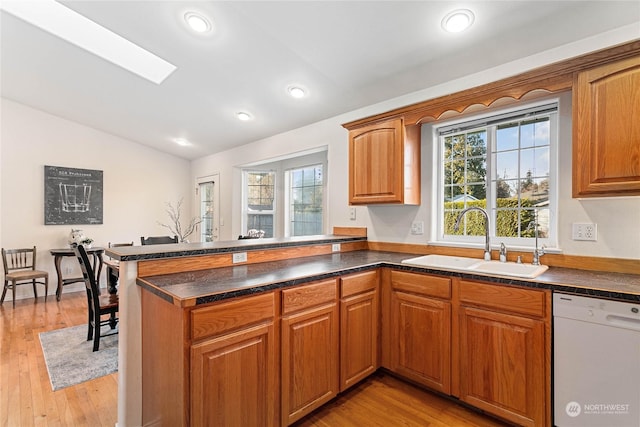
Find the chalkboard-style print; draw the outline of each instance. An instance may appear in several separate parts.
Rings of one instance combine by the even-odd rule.
[[[44,204],[45,208],[45,225],[84,224],[103,224],[103,171],[97,170],[81,169],[52,166],[45,166],[44,182],[45,186]]]

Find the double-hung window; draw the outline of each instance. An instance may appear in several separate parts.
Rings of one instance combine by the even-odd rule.
[[[557,101],[541,104],[531,104],[520,109],[434,127],[434,136],[437,142],[439,171],[436,188],[438,213],[437,218],[436,241],[441,242],[475,243],[482,242],[485,231],[484,216],[474,210],[468,212],[460,221],[459,228],[455,229],[456,221],[463,210],[470,207],[478,207],[486,210],[490,219],[490,235],[494,244],[501,242],[514,246],[533,247],[536,230],[541,243],[556,247],[556,228],[552,219],[556,211],[557,187],[556,175],[558,108]]]
[[[276,173],[273,171],[244,171],[245,193],[243,210],[245,211],[243,229],[246,230],[256,230],[264,232],[264,237],[274,237],[274,220],[276,212],[275,206],[276,186]]]
[[[322,164],[304,167],[291,169],[287,171],[285,175],[287,191],[286,204],[287,208],[286,215],[286,227],[285,234],[289,236],[299,236],[323,234],[323,168]]]

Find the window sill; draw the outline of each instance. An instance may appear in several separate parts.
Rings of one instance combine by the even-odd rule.
[[[459,242],[429,241],[426,243],[430,246],[435,246],[456,248],[477,249],[484,249],[484,243]],[[529,252],[534,250],[534,246],[511,245],[504,243],[508,251],[523,252]],[[563,254],[563,249],[556,247],[549,247],[545,246],[544,249],[545,253],[554,254]],[[500,242],[490,244],[491,250],[500,250]],[[538,247],[542,247],[542,243],[541,245]]]

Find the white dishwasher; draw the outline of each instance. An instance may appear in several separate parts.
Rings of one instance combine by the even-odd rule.
[[[554,389],[554,424],[559,427],[640,427],[640,304],[613,301],[594,298],[555,293],[553,297]]]

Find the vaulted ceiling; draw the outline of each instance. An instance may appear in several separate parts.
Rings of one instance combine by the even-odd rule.
[[[65,6],[178,67],[158,85],[28,23],[5,10],[0,13],[0,91],[4,97],[189,160],[201,157],[425,88],[617,28],[637,24],[640,38],[640,1],[226,1],[91,1],[60,1]],[[443,30],[440,21],[449,11],[461,7],[472,10],[476,17],[472,28],[454,35]],[[203,35],[188,31],[183,18],[187,11],[196,11],[210,18],[213,30]],[[294,84],[306,89],[306,98],[291,98],[286,89]],[[242,110],[251,113],[251,120],[241,122],[235,115]],[[174,139],[185,138],[191,145],[179,146]]]

